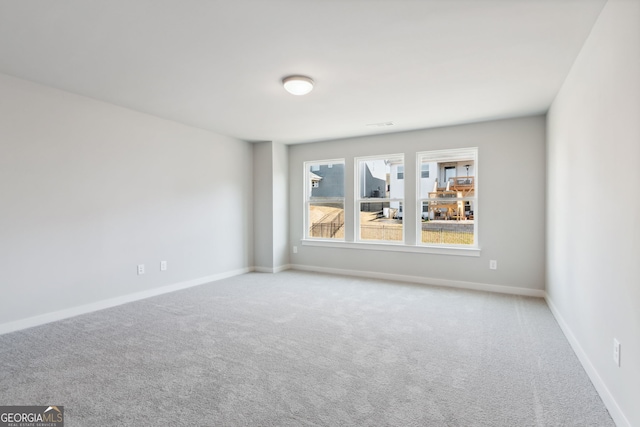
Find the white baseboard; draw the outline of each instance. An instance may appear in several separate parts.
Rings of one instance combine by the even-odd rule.
[[[570,328],[549,296],[545,292],[545,299],[552,313],[588,375],[596,390],[602,399],[611,416],[618,427],[631,427],[631,424],[624,414],[599,374]]]
[[[278,273],[287,270],[291,269],[291,265],[287,264],[285,265],[284,265],[272,268],[268,267],[253,267],[253,270],[257,272],[266,273]]]
[[[415,276],[403,275],[375,272],[331,268],[296,264],[292,264],[290,268],[296,270],[320,272],[333,274],[390,280],[439,286],[484,291],[507,294],[544,298],[545,292],[542,290],[481,283]]]
[[[253,271],[253,268],[244,268],[223,273],[203,277],[156,288],[112,298],[74,307],[5,323],[0,325],[0,335],[49,323],[83,314],[89,313],[143,299],[192,287],[235,276],[247,273]]]

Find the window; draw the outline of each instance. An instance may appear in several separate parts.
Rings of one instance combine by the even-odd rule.
[[[475,225],[477,216],[477,178],[476,174],[477,156],[477,148],[434,151],[418,153],[417,160],[421,173],[418,184],[419,194],[419,209],[418,244],[427,245],[462,246],[477,247],[477,229]]]
[[[304,167],[305,175],[305,237],[313,239],[327,239],[344,240],[344,189],[345,185],[344,172],[344,159],[339,160],[306,162]]]
[[[477,222],[478,214],[478,148],[455,149],[360,157],[350,160],[341,159],[310,161],[304,163],[304,245],[324,247],[363,248],[376,251],[426,253],[466,256],[480,256]],[[405,173],[409,184],[409,191],[405,192]],[[344,188],[348,181],[350,188]]]
[[[383,241],[399,243],[404,242],[403,221],[403,214],[400,206],[404,201],[404,158],[401,154],[381,157],[370,157],[356,159],[357,183],[356,207],[357,241]]]
[[[423,163],[421,166],[421,178],[429,178],[429,163]]]

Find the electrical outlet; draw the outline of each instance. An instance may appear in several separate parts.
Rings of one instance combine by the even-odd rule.
[[[137,273],[138,275],[142,275],[145,274],[145,268],[144,264],[141,264],[137,265]]]
[[[619,368],[620,364],[620,344],[617,339],[614,338],[613,345],[614,343],[613,350],[613,360]]]
[[[490,263],[489,268],[492,270],[497,270],[497,260],[490,260]]]
[[[167,261],[161,261],[160,264],[160,270],[162,271],[166,271],[167,269]]]
[[[298,249],[297,246],[293,246],[293,250],[292,248],[294,254],[297,254],[298,253]]]

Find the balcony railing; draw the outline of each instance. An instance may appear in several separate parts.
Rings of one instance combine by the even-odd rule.
[[[455,177],[451,178],[447,181],[445,186],[441,187],[437,181],[435,185],[434,192],[430,193],[430,198],[432,197],[431,194],[440,193],[446,194],[448,192],[459,192],[463,194],[457,195],[457,197],[464,197],[472,195],[475,189],[475,176],[464,176],[462,177]],[[437,197],[452,197],[444,195],[442,196],[434,196]]]

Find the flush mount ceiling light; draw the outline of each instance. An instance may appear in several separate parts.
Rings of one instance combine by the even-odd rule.
[[[308,77],[304,76],[295,75],[286,77],[282,80],[285,90],[294,95],[304,95],[308,93],[313,89],[314,83],[312,79]]]

